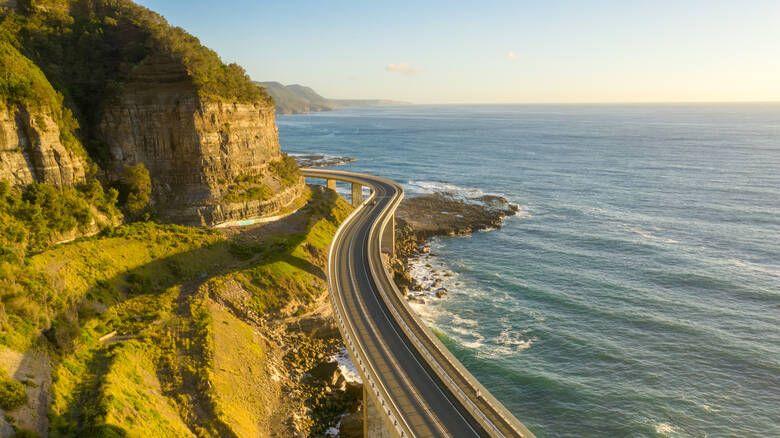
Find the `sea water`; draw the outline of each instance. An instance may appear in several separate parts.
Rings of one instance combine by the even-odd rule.
[[[468,197],[488,193],[503,195],[521,207],[519,214],[506,220],[502,229],[431,241],[433,258],[416,261],[415,275],[428,276],[426,264],[453,274],[444,278],[448,296],[413,307],[471,372],[528,427],[540,437],[780,437],[780,104],[647,105],[529,105],[413,106],[353,109],[277,118],[283,151],[351,156],[358,160],[339,168],[385,176],[404,184],[407,196],[442,190]]]

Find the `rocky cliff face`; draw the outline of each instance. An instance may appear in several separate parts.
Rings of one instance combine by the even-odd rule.
[[[202,101],[184,66],[173,60],[157,58],[148,60],[136,70],[117,102],[106,107],[97,128],[97,137],[109,147],[110,157],[105,169],[108,180],[116,179],[125,166],[144,162],[151,175],[155,205],[162,219],[186,224],[211,225],[225,221],[273,214],[298,197],[303,189],[303,181],[285,189],[268,167],[270,163],[281,158],[273,106],[265,102],[242,104]],[[224,198],[230,185],[239,178],[250,178],[270,189],[274,194],[268,199],[225,203]]]
[[[66,149],[60,138],[60,130],[50,111],[43,108],[29,109],[25,106],[9,105],[0,105],[0,179],[6,179],[11,185],[26,185],[36,182],[51,184],[59,187],[75,185],[85,180],[85,164],[82,158]]]

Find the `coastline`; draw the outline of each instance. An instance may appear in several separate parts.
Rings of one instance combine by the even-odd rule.
[[[389,263],[395,282],[410,304],[423,305],[430,301],[445,298],[451,292],[445,287],[444,282],[457,274],[443,268],[443,264],[439,263],[434,267],[436,254],[431,251],[431,239],[437,237],[468,236],[475,232],[497,230],[501,228],[506,217],[517,215],[520,210],[519,206],[511,203],[502,196],[492,195],[485,195],[473,197],[461,197],[449,192],[434,192],[403,200],[396,213],[396,255]],[[415,309],[419,315],[419,309]]]

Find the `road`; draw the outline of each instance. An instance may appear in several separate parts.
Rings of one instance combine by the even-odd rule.
[[[382,261],[380,248],[382,231],[403,197],[401,185],[389,180],[364,174],[318,169],[303,169],[306,177],[329,178],[361,184],[371,188],[372,195],[344,221],[335,236],[329,253],[328,280],[335,313],[349,350],[364,380],[367,390],[371,392],[397,435],[405,437],[534,437],[531,433],[498,402],[449,352],[412,312],[394,284]]]

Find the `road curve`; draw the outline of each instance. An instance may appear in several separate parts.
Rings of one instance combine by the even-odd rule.
[[[532,434],[466,370],[412,312],[398,290],[383,262],[380,249],[382,233],[403,197],[403,190],[399,184],[383,178],[357,173],[319,169],[301,169],[305,177],[328,178],[360,184],[371,188],[372,193],[340,226],[331,245],[328,264],[328,282],[336,318],[348,349],[364,381],[365,387],[397,436],[406,437],[514,437],[534,438]]]

